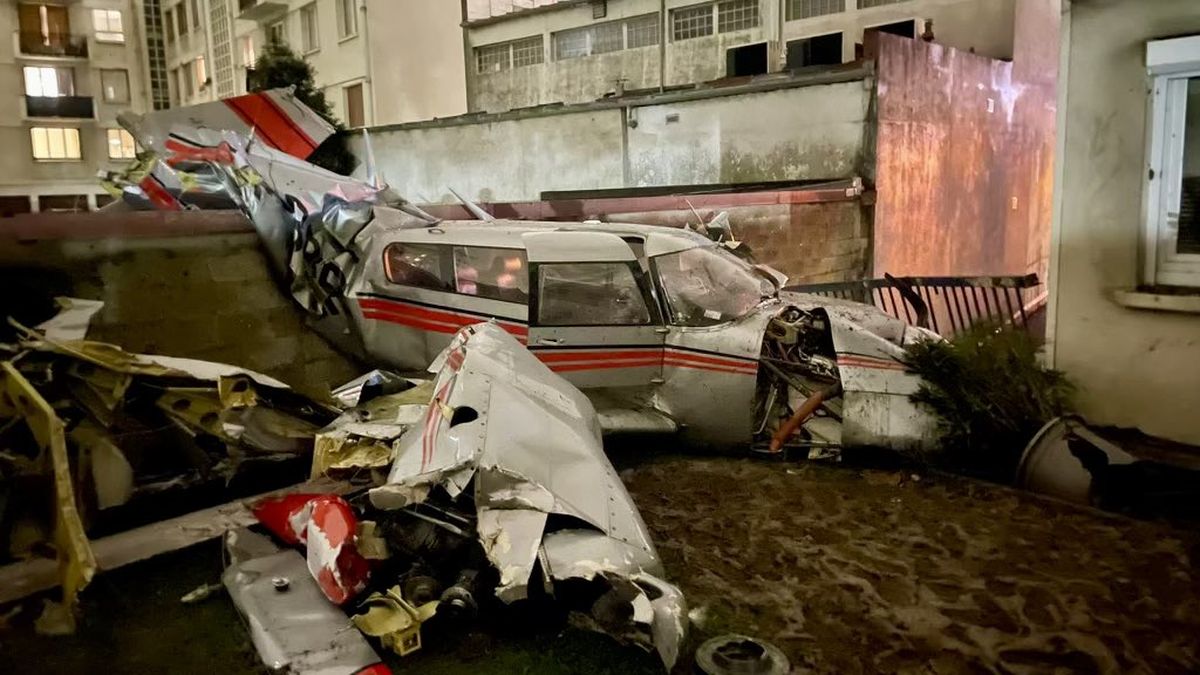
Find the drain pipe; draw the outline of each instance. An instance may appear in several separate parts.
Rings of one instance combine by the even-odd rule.
[[[665,70],[666,48],[666,42],[668,34],[668,19],[666,5],[666,0],[660,0],[660,25],[659,48],[659,57],[660,61],[659,70],[659,94],[665,90]]]
[[[373,59],[371,54],[369,10],[367,4],[369,0],[362,0],[360,15],[364,57],[366,62],[366,75],[370,100],[370,122],[365,126],[369,127],[378,125],[377,117],[376,92],[376,85],[373,75]]]

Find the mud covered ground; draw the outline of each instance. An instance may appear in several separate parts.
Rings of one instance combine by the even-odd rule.
[[[1010,489],[950,477],[922,476],[917,483],[908,472],[862,471],[818,464],[775,464],[745,459],[664,458],[625,469],[622,474],[657,542],[670,576],[708,619],[696,633],[742,632],[772,640],[787,653],[797,672],[846,673],[895,672],[1126,672],[1179,673],[1200,671],[1200,533],[1156,523],[1139,522],[1053,503]]]
[[[681,586],[702,619],[692,642],[720,632],[744,632],[773,641],[790,656],[797,672],[843,673],[896,672],[1197,672],[1200,663],[1200,532],[1106,515],[1047,502],[1017,491],[949,477],[862,470],[836,466],[727,458],[670,456],[638,461],[615,459],[665,559],[669,577]],[[38,608],[35,603],[0,630],[0,673],[262,673],[230,602],[220,594],[198,605],[181,605],[177,599],[193,587],[219,578],[221,550],[212,542],[99,576],[86,593],[81,632],[65,639],[36,636],[29,625]],[[392,663],[395,672],[478,675],[494,673],[610,673],[624,675],[661,672],[654,657],[595,635],[549,623],[518,619],[464,636],[427,635],[422,653]]]

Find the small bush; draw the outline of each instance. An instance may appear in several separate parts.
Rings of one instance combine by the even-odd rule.
[[[1073,387],[1061,372],[1043,367],[1038,358],[1039,343],[1023,330],[991,324],[977,326],[949,341],[930,341],[914,344],[907,349],[907,365],[925,380],[912,400],[929,407],[940,418],[941,450],[928,460],[953,471],[1004,482],[1011,482],[1023,449],[1043,424],[1069,410]]]

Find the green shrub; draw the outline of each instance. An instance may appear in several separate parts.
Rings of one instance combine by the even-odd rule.
[[[1038,358],[1039,343],[1024,330],[992,324],[976,326],[948,341],[928,341],[915,344],[907,349],[906,364],[925,380],[912,399],[927,406],[939,417],[941,449],[927,460],[950,470],[1004,482],[1012,480],[1023,449],[1043,424],[1069,410],[1073,387],[1061,372],[1043,367]]]

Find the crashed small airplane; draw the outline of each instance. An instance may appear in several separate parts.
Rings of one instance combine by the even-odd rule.
[[[592,399],[604,432],[677,433],[693,445],[745,445],[771,452],[793,445],[818,456],[849,446],[876,446],[904,450],[928,449],[937,443],[934,417],[908,400],[920,382],[900,361],[906,344],[937,336],[863,304],[783,291],[781,275],[731,253],[725,244],[690,230],[644,225],[497,220],[464,199],[475,220],[441,221],[393,194],[375,173],[367,135],[367,181],[335,175],[301,159],[333,131],[284,89],[187,108],[123,117],[124,124],[141,144],[162,158],[110,183],[130,205],[188,209],[221,201],[248,214],[295,300],[308,312],[311,325],[335,345],[369,363],[409,372],[426,368],[462,327],[492,320]]]

